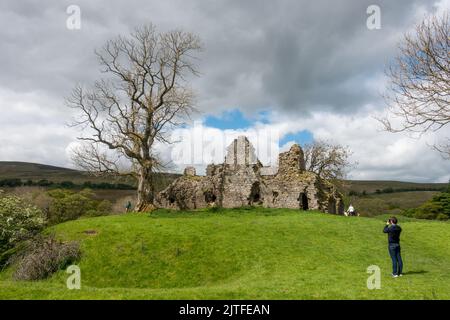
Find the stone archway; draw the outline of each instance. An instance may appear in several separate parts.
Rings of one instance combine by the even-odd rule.
[[[328,201],[328,208],[327,212],[331,214],[336,214],[336,200],[334,198],[330,197]]]
[[[204,193],[205,201],[207,204],[211,204],[215,203],[217,198],[215,194],[211,191],[205,191]]]
[[[248,198],[248,203],[249,205],[260,204],[262,203],[262,199],[261,192],[260,183],[258,182],[254,182],[252,185],[249,197]]]

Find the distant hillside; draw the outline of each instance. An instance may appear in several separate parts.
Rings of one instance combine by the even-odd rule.
[[[365,191],[368,193],[374,193],[378,190],[392,188],[394,192],[400,190],[404,190],[409,189],[409,191],[420,190],[426,190],[424,189],[433,190],[438,190],[446,188],[447,183],[421,183],[407,182],[395,181],[379,180],[377,181],[351,180],[346,181],[345,192],[354,191],[361,193]]]
[[[384,214],[396,215],[400,214],[406,209],[415,208],[421,205],[449,186],[444,183],[421,183],[390,181],[346,181],[343,192],[345,196],[346,205],[352,204],[362,216],[374,216]]]
[[[18,178],[21,179],[47,179],[51,178],[56,181],[59,181],[75,177],[79,178],[86,174],[76,170],[48,165],[24,162],[0,162],[0,179]]]
[[[96,177],[86,172],[73,169],[59,167],[55,166],[24,162],[14,162],[0,161],[0,180],[5,179],[20,179],[24,181],[29,180],[36,181],[43,180],[47,180],[58,183],[64,181],[70,181],[76,184],[81,184],[88,181],[95,183],[107,182],[112,183],[124,183],[132,185],[136,185],[134,179],[130,178],[119,178],[111,176]],[[172,181],[180,175],[168,173],[156,173],[157,189],[169,184]]]
[[[136,183],[131,179],[108,177],[96,177],[82,171],[48,165],[23,162],[4,162],[0,161],[0,179],[17,179],[38,181],[44,179],[56,182],[67,181],[71,181],[75,183],[83,183],[87,181],[96,182],[118,182],[132,184]],[[390,181],[368,181],[348,180],[343,191],[346,193],[353,191],[360,193],[364,191],[368,193],[374,193],[379,190],[391,188],[395,191],[401,189],[411,189],[423,190],[425,189],[436,190],[445,188],[447,184],[443,183],[421,183]],[[179,176],[179,174],[167,173],[161,173],[157,175],[158,190],[167,185]]]
[[[115,177],[96,177],[82,171],[43,164],[25,162],[11,161],[0,161],[0,179],[27,179],[36,180],[45,179],[57,182],[69,180],[75,182],[82,182],[86,181],[99,182],[108,182]],[[447,183],[421,183],[394,181],[389,181],[379,180],[375,181],[353,180],[346,181],[345,191],[353,190],[359,192],[365,191],[370,193],[387,188],[399,189],[420,188],[442,189],[446,187]],[[163,175],[174,179],[180,174],[166,173],[160,173]]]

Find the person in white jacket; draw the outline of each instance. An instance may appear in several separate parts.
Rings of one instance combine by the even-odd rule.
[[[355,210],[353,206],[352,205],[351,203],[348,209],[345,213],[346,216],[354,216],[355,214]]]

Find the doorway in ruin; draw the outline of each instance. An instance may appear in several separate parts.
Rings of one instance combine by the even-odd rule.
[[[250,205],[257,204],[261,204],[262,201],[261,196],[260,183],[258,182],[254,182],[252,185],[249,198],[248,199],[248,204]]]
[[[207,191],[205,192],[204,193],[205,201],[207,204],[211,204],[215,203],[217,198],[215,194],[211,191]]]
[[[328,213],[332,214],[336,214],[336,200],[332,198],[330,198],[328,202]]]
[[[300,209],[303,210],[308,210],[309,208],[307,193],[305,192],[301,192],[299,196],[299,201]]]

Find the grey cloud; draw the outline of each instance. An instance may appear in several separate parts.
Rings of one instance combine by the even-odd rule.
[[[379,101],[378,92],[374,92],[363,86],[364,80],[370,79],[383,71],[384,65],[394,52],[396,39],[391,36],[402,31],[412,23],[417,3],[413,1],[379,1],[382,11],[382,30],[370,31],[366,28],[366,8],[374,1],[276,1],[260,3],[257,7],[245,6],[239,19],[232,20],[240,27],[233,25],[220,29],[221,37],[209,36],[211,47],[223,49],[215,55],[209,55],[207,59],[213,59],[219,63],[208,62],[209,77],[202,79],[202,92],[206,97],[210,91],[214,94],[217,107],[227,107],[227,102],[232,101],[232,105],[242,105],[250,109],[272,106],[279,110],[303,112],[322,110],[330,110],[334,112],[348,112],[356,109],[367,103]],[[244,100],[237,94],[242,90],[237,80],[244,75],[252,75],[251,79],[259,79],[262,84],[259,91],[253,93],[252,99]],[[226,6],[222,11],[225,16],[234,12]],[[255,34],[254,38],[248,38],[249,31]],[[252,83],[248,83],[248,89],[252,91]]]
[[[271,109],[279,115],[304,119],[310,113],[325,111],[334,114],[358,113],[366,104],[381,105],[379,93],[369,84],[378,80],[386,64],[395,52],[398,38],[419,19],[421,10],[433,11],[433,1],[421,0],[358,0],[314,1],[232,0],[214,1],[202,0],[138,1],[101,0],[25,1],[4,0],[0,4],[0,39],[2,43],[0,80],[1,136],[24,131],[37,130],[26,149],[19,144],[28,140],[16,136],[15,145],[5,146],[3,139],[0,159],[27,158],[43,162],[64,163],[63,150],[75,135],[63,125],[69,120],[70,112],[64,108],[63,101],[76,83],[89,84],[101,75],[93,50],[99,47],[108,39],[119,34],[126,34],[135,26],[153,22],[162,30],[181,28],[197,33],[201,37],[205,48],[200,57],[201,77],[192,79],[192,86],[197,90],[199,108],[204,112],[217,113],[230,108],[238,108],[250,114],[263,109]],[[27,110],[11,110],[8,100],[2,99],[3,92],[14,92],[17,97],[36,92],[39,97],[35,99],[35,105]],[[66,7],[72,4],[80,5],[82,12],[82,30],[72,32],[66,28]],[[382,30],[371,31],[366,28],[366,7],[375,3],[381,7]],[[53,128],[55,135],[39,130],[37,123]],[[406,176],[416,170],[410,165],[408,171],[392,174]],[[364,172],[375,172],[376,168],[363,168]],[[38,146],[33,159],[32,143]],[[23,103],[30,103],[30,99],[24,98]],[[58,154],[56,161],[52,154]]]
[[[305,112],[319,110],[330,110],[334,112],[349,112],[364,104],[378,100],[378,95],[360,84],[383,70],[384,63],[392,54],[395,47],[391,35],[403,30],[411,24],[418,5],[424,6],[431,10],[431,3],[425,0],[377,1],[382,11],[382,30],[370,31],[366,28],[366,8],[374,1],[267,1],[180,1],[76,1],[82,11],[82,29],[78,31],[66,30],[66,8],[73,1],[43,2],[9,0],[0,4],[0,36],[4,50],[0,54],[3,68],[0,78],[0,85],[20,91],[43,89],[56,96],[66,95],[76,82],[90,82],[99,76],[99,70],[93,51],[111,37],[128,31],[135,26],[153,21],[162,29],[181,27],[198,33],[206,46],[201,61],[202,78],[192,80],[199,93],[199,103],[203,110],[239,107],[249,111],[271,107],[283,110]]]

